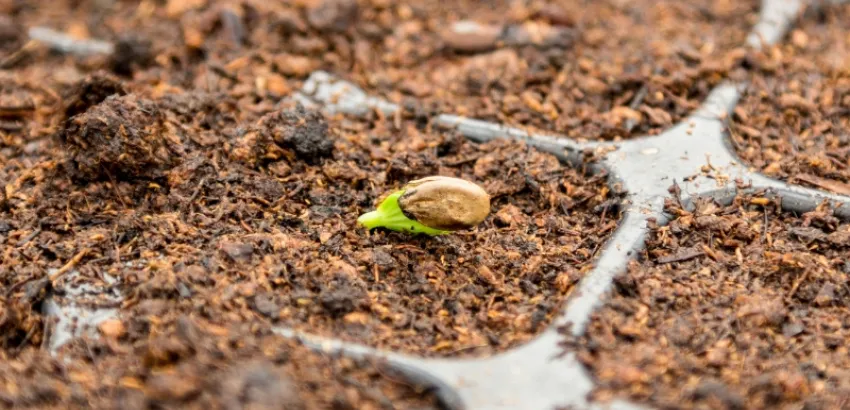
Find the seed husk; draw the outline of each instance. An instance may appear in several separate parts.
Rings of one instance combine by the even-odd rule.
[[[490,212],[490,196],[484,189],[472,182],[461,179],[441,176],[433,176],[418,180],[412,181],[403,188],[404,192],[398,200],[399,205],[403,213],[409,218],[431,228],[448,231],[453,231],[475,227],[486,219]]]

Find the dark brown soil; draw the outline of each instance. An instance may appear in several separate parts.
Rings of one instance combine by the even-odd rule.
[[[732,137],[740,156],[754,167],[768,175],[792,182],[850,195],[850,114],[850,50],[847,35],[850,30],[850,6],[819,4],[801,17],[799,28],[790,33],[788,41],[767,51],[758,59],[751,86],[732,118]]]
[[[459,114],[584,139],[615,139],[659,133],[700,105],[711,88],[737,69],[745,54],[744,39],[756,20],[758,1],[598,1],[566,0],[519,2],[460,2],[449,8],[440,3],[419,6],[416,2],[399,2],[378,15],[374,23],[383,29],[379,41],[368,44],[355,43],[356,60],[350,76],[357,82],[397,102],[407,102],[426,111]]]
[[[17,356],[44,344],[44,320],[36,309],[50,289],[63,290],[67,273],[75,270],[74,282],[103,286],[125,296],[120,320],[139,316],[130,306],[170,302],[218,327],[250,322],[262,330],[281,325],[376,346],[426,355],[472,355],[502,350],[527,340],[544,328],[616,225],[619,196],[605,188],[604,176],[588,177],[518,143],[498,142],[477,146],[449,132],[427,131],[408,121],[336,119],[328,124],[322,116],[296,107],[273,112],[252,123],[237,123],[228,95],[188,94],[146,100],[134,94],[111,96],[64,122],[61,134],[29,148],[13,145],[5,148],[3,219],[3,284],[9,289],[3,348]],[[378,198],[410,180],[433,174],[460,176],[484,185],[492,196],[492,216],[476,229],[439,238],[417,237],[378,231],[370,233],[355,226],[357,215],[373,208]],[[202,392],[214,385],[204,372]],[[185,366],[199,371],[194,355]],[[160,155],[146,145],[156,143],[164,154]],[[129,339],[118,350],[137,346]],[[105,275],[118,280],[105,286]]]
[[[287,96],[314,69],[328,70],[420,113],[446,112],[544,130],[582,139],[614,139],[660,132],[698,106],[712,87],[738,70],[747,52],[743,48],[745,37],[757,19],[758,1],[701,0],[696,2],[660,1],[593,1],[575,0],[512,2],[503,0],[455,2],[451,3],[373,0],[305,0],[277,3],[251,1],[227,2],[170,0],[161,8],[147,2],[136,8],[121,2],[84,1],[72,8],[61,2],[49,10],[11,2],[4,8],[28,25],[45,25],[83,38],[92,37],[113,41],[117,49],[113,56],[78,59],[77,64],[102,67],[152,87],[145,92],[160,94],[178,89],[228,92],[238,99]],[[9,59],[10,66],[24,66],[46,53],[35,46]],[[19,44],[26,40],[23,25],[7,22],[0,32]]]
[[[776,202],[757,196],[740,196],[729,206],[720,206],[709,200],[698,201],[695,211],[686,211],[671,199],[666,208],[675,218],[668,226],[650,226],[648,245],[640,260],[632,263],[624,276],[616,280],[613,294],[603,308],[595,313],[586,336],[569,344],[578,349],[580,359],[589,366],[599,386],[592,396],[598,401],[620,396],[662,408],[765,409],[838,409],[850,406],[850,366],[847,341],[850,336],[850,287],[846,284],[850,268],[846,258],[850,242],[850,224],[840,222],[826,206],[799,216],[778,211]]]
[[[405,383],[401,377],[387,372],[380,362],[362,362],[314,352],[293,341],[282,339],[252,324],[216,326],[199,317],[180,314],[181,304],[161,300],[142,303],[127,311],[124,321],[110,320],[99,325],[102,336],[97,339],[77,339],[56,358],[41,350],[27,350],[13,358],[5,358],[0,366],[0,378],[3,382],[0,401],[5,408],[171,408],[338,409],[439,408],[433,396]]]
[[[0,2],[0,36],[10,38],[0,52],[0,253],[0,353],[3,357],[1,400],[8,406],[111,407],[124,400],[133,407],[229,407],[235,398],[262,403],[300,402],[304,408],[434,407],[433,396],[378,373],[374,366],[316,354],[269,333],[276,325],[422,356],[464,356],[492,354],[523,343],[545,328],[617,224],[621,194],[606,187],[604,175],[590,177],[520,143],[502,141],[476,146],[451,131],[432,130],[421,111],[390,118],[332,118],[282,102],[315,67],[342,73],[352,68],[352,51],[366,36],[372,45],[381,37],[364,34],[380,13],[391,13],[380,34],[406,6],[331,1],[268,5],[263,2],[222,3],[174,1],[159,3],[108,1],[59,2],[48,8],[21,2]],[[408,181],[431,175],[459,176],[483,185],[492,196],[491,216],[477,228],[435,238],[359,229],[355,219]],[[93,297],[80,303],[118,308],[118,317],[101,326],[101,340],[73,340],[60,358],[50,358],[46,349],[53,323],[41,313],[45,299],[73,300],[69,290],[84,285],[124,298]],[[80,37],[112,41],[116,51],[112,56],[68,56],[26,39],[26,29],[42,25]]]
[[[90,180],[114,176],[119,179],[130,179],[143,177],[152,178],[161,177],[164,171],[171,167],[177,160],[179,153],[175,152],[168,142],[161,112],[154,102],[132,94],[123,96],[113,95],[76,116],[68,118],[62,134],[63,141],[69,156],[69,166],[80,179]]]
[[[282,185],[264,168],[259,172],[228,161],[227,152],[192,142],[222,142],[221,133],[206,134],[196,126],[218,115],[213,97],[201,94],[148,101],[132,95],[111,97],[64,122],[66,127],[55,136],[32,139],[14,133],[1,150],[3,195],[0,199],[0,279],[3,291],[0,306],[1,401],[5,407],[191,408],[226,407],[327,409],[332,408],[436,408],[433,395],[406,384],[400,376],[386,376],[378,367],[314,353],[270,333],[273,324],[257,312],[274,313],[269,295],[287,295],[292,291],[265,274],[286,265],[278,260],[266,260],[277,265],[256,272],[242,262],[252,258],[252,247],[227,238],[251,238],[266,247],[263,230],[302,232],[303,221],[273,206],[287,209],[309,200],[307,195],[289,204]],[[52,321],[42,315],[42,302],[51,294],[62,301],[66,288],[88,285],[125,295],[118,317],[99,326],[104,337],[98,340],[76,340],[55,359],[47,350]],[[158,136],[169,149],[170,161],[152,161],[143,146]],[[112,298],[88,298],[86,304],[116,307]],[[319,124],[320,116],[287,110]],[[169,128],[177,139],[150,132],[152,123],[156,133]],[[320,235],[314,229],[304,243],[319,242]],[[82,131],[88,123],[99,128],[97,133]],[[226,167],[219,178],[212,164]],[[278,160],[275,171],[289,166]],[[215,192],[222,196],[207,204]],[[294,157],[297,148],[285,152]],[[275,252],[270,247],[259,253]]]
[[[109,98],[68,121],[63,134],[81,136],[79,122],[92,121],[102,128],[94,135],[113,140],[85,150],[80,138],[69,139],[45,153],[44,167],[62,163],[73,169],[101,170],[94,178],[80,181],[57,170],[43,174],[44,180],[18,187],[8,202],[12,212],[9,242],[15,244],[40,227],[40,234],[31,241],[30,269],[57,269],[72,260],[83,276],[95,281],[103,271],[120,278],[119,290],[132,300],[192,297],[199,309],[251,317],[376,346],[425,354],[480,354],[515,346],[542,330],[616,224],[618,199],[604,185],[604,176],[588,177],[518,143],[498,142],[477,146],[449,132],[422,131],[410,122],[334,120],[330,127],[322,116],[299,108],[270,113],[251,125],[222,129],[196,145],[202,133],[170,106],[192,97],[145,102],[134,95]],[[368,233],[356,227],[356,217],[372,208],[379,198],[411,180],[436,174],[462,177],[483,185],[492,196],[492,216],[475,230],[437,238],[382,232]],[[167,142],[170,161],[133,153],[141,141],[150,144],[156,131],[183,128]],[[208,96],[181,106],[200,108],[205,115],[224,116],[200,101]],[[150,115],[126,115],[127,110],[142,112],[136,104],[149,104]],[[10,256],[10,263],[23,255],[17,247]],[[152,126],[151,118],[162,118]]]

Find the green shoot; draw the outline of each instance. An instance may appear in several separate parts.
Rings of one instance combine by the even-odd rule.
[[[449,233],[449,231],[440,230],[429,227],[407,217],[402,211],[398,202],[399,198],[404,194],[405,190],[400,190],[390,195],[378,206],[377,210],[363,214],[358,218],[358,222],[369,230],[380,227],[396,231],[412,234],[425,234],[431,236],[435,236]]]

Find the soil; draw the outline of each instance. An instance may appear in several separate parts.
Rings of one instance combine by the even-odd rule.
[[[113,288],[133,302],[150,299],[194,298],[199,310],[227,314],[233,319],[255,318],[380,347],[429,355],[483,354],[515,346],[543,329],[577,280],[589,269],[594,255],[617,224],[619,195],[605,187],[605,175],[590,177],[562,165],[552,156],[531,150],[520,142],[499,141],[478,146],[448,131],[430,131],[410,121],[337,119],[328,123],[322,116],[299,107],[270,112],[252,124],[227,126],[208,134],[186,118],[227,117],[211,104],[211,96],[187,94],[156,101],[130,95],[113,96],[66,121],[60,143],[47,143],[42,159],[27,173],[10,162],[10,181],[20,181],[9,192],[9,263],[11,271],[25,270],[32,279],[70,263],[89,281],[99,282],[104,272],[118,279]],[[437,174],[460,177],[483,185],[492,197],[490,218],[474,230],[436,238],[377,231],[370,233],[356,227],[356,217],[374,207],[382,197],[414,179]],[[16,262],[28,259],[26,268]]]
[[[740,70],[746,57],[745,38],[757,19],[758,1],[600,1],[562,0],[518,2],[498,1],[456,3],[452,8],[436,3],[431,6],[401,1],[383,13],[378,13],[374,23],[383,29],[379,44],[354,42],[355,62],[348,78],[395,102],[429,112],[457,114],[580,139],[616,139],[659,133],[698,107],[712,87]]]
[[[469,143],[451,130],[433,130],[421,109],[388,118],[375,114],[366,118],[328,117],[283,101],[314,68],[350,69],[346,45],[354,44],[365,18],[351,18],[353,3],[340,1],[284,6],[256,2],[220,3],[170,1],[163,4],[114,1],[59,2],[49,8],[0,0],[0,36],[6,37],[0,57],[0,242],[0,353],[4,358],[2,400],[10,406],[104,406],[123,401],[143,407],[228,406],[234,397],[262,403],[297,401],[307,408],[434,407],[433,395],[380,373],[374,365],[309,353],[305,347],[270,334],[278,326],[423,356],[465,356],[493,354],[529,340],[545,328],[617,225],[623,193],[606,186],[606,175],[591,176],[516,142]],[[356,218],[406,182],[430,175],[458,176],[482,185],[492,195],[490,218],[476,228],[436,238],[357,228]],[[75,339],[54,359],[46,352],[54,322],[42,312],[48,299],[118,309],[118,316],[100,327],[101,339]],[[112,56],[67,55],[27,39],[26,28],[43,25],[81,39],[98,38],[114,44]],[[397,7],[363,4],[356,7],[357,14]],[[75,297],[79,288],[96,289],[88,298]]]
[[[697,107],[713,86],[726,78],[739,75],[749,61],[743,42],[756,20],[760,1],[701,0],[688,2],[643,0],[626,2],[573,0],[516,2],[504,0],[461,1],[450,4],[378,0],[305,0],[277,3],[250,0],[217,2],[205,0],[165,2],[165,6],[93,0],[73,4],[60,2],[49,10],[9,1],[2,4],[17,23],[0,21],[0,34],[9,37],[9,44],[25,43],[25,25],[43,25],[83,38],[111,40],[116,50],[112,56],[78,59],[78,64],[103,67],[151,87],[147,92],[160,94],[179,89],[226,90],[237,98],[276,97],[290,94],[312,70],[323,69],[356,82],[374,94],[381,95],[417,113],[452,113],[542,130],[581,139],[617,139],[659,133]],[[21,66],[45,52],[33,45],[7,59],[6,65]]]
[[[791,182],[850,195],[850,105],[850,48],[847,34],[850,30],[850,6],[821,4],[802,15],[797,29],[791,32],[786,41],[753,59],[754,67],[750,88],[735,110],[731,123],[732,139],[741,158],[765,174]]]
[[[1,401],[5,407],[46,408],[90,407],[103,408],[281,408],[440,408],[433,394],[386,373],[380,365],[313,353],[295,342],[270,334],[274,324],[255,312],[274,312],[261,296],[292,291],[269,283],[270,278],[236,262],[252,257],[250,248],[223,239],[255,235],[260,244],[267,230],[300,231],[300,218],[281,210],[297,208],[304,211],[310,188],[290,204],[285,192],[298,195],[299,188],[279,182],[268,168],[251,168],[230,157],[225,141],[238,141],[236,127],[221,134],[238,108],[226,94],[187,93],[154,100],[123,92],[108,74],[96,73],[69,87],[31,89],[24,73],[18,73],[14,83],[36,102],[26,109],[32,120],[4,135],[0,151],[0,283],[3,289],[0,304]],[[75,339],[54,358],[48,348],[54,322],[42,310],[48,298],[64,303],[69,300],[96,307],[118,307],[118,316],[100,325],[101,339]],[[289,109],[294,114],[327,133],[327,124],[318,114]],[[94,295],[81,299],[74,296],[76,288],[97,289]],[[305,155],[296,143],[287,153],[299,165],[298,155]],[[319,142],[310,159],[327,151],[326,144]],[[49,98],[67,93],[68,105]],[[276,161],[276,173],[289,166],[287,161]],[[314,229],[307,243],[320,242]],[[275,134],[264,129],[263,134],[273,141]],[[286,269],[276,259],[274,269]],[[220,263],[229,264],[223,271],[216,267]],[[263,129],[260,123],[245,127]],[[299,181],[297,172],[289,181]],[[322,172],[319,164],[311,172]]]
[[[699,200],[691,212],[669,199],[666,210],[675,217],[667,227],[650,224],[647,248],[640,259],[631,263],[627,273],[615,281],[614,291],[603,308],[595,312],[586,336],[567,343],[590,369],[598,384],[592,398],[605,401],[618,396],[664,409],[695,408],[730,409],[846,408],[850,403],[850,380],[847,342],[850,338],[850,289],[846,283],[850,268],[846,257],[850,243],[850,224],[838,220],[826,205],[800,216],[780,211],[777,202],[757,195],[737,197],[730,206],[721,206],[710,200]]]
[[[5,357],[0,367],[0,378],[4,384],[0,397],[3,406],[13,408],[126,408],[135,409],[158,408],[345,409],[432,409],[441,408],[431,393],[407,384],[401,376],[388,372],[380,362],[357,362],[347,358],[317,353],[291,340],[281,338],[253,324],[232,324],[227,327],[213,325],[197,316],[181,313],[181,304],[157,299],[125,310],[122,320],[112,319],[100,324],[101,337],[93,339],[78,338],[62,349],[60,356],[52,356],[45,350],[28,349],[13,357]]]

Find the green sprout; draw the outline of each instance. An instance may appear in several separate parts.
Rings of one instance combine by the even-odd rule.
[[[400,190],[390,195],[378,206],[377,210],[363,214],[358,218],[358,222],[369,230],[380,227],[396,231],[414,234],[419,233],[423,233],[431,236],[435,236],[449,233],[449,231],[434,229],[426,226],[415,220],[408,218],[403,212],[397,200],[404,194],[405,190]]]
[[[479,224],[490,214],[490,196],[479,186],[471,182],[455,178],[436,176],[410,182],[406,186],[390,195],[381,202],[376,210],[362,215],[358,219],[358,223],[370,230],[379,227],[411,234],[441,235],[462,229],[469,229]]]

